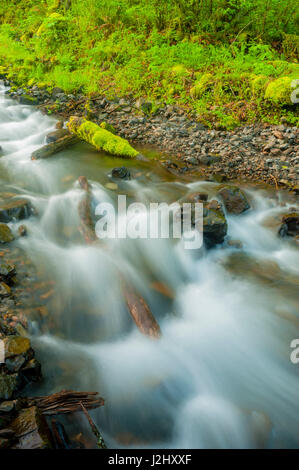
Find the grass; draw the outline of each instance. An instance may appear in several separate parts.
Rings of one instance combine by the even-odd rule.
[[[197,22],[199,13],[192,15],[198,3],[190,0],[168,2],[144,1],[124,0],[120,1],[72,0],[70,8],[66,9],[66,3],[61,0],[42,2],[35,0],[21,0],[13,5],[14,1],[2,0],[3,4],[0,8],[0,65],[7,67],[9,76],[24,87],[34,84],[41,84],[50,88],[58,86],[68,93],[105,94],[110,97],[121,96],[136,98],[142,97],[153,103],[153,111],[161,103],[181,106],[206,124],[230,129],[238,125],[259,121],[278,123],[282,115],[292,124],[299,125],[298,105],[282,103],[277,99],[265,99],[267,86],[280,77],[299,78],[298,49],[295,23],[280,24],[284,18],[278,3],[273,0],[267,3],[272,5],[265,20],[265,2],[251,0],[247,2],[261,9],[265,23],[259,26],[264,29],[264,37],[259,37],[250,30],[254,24],[242,30],[242,21],[236,22],[236,14],[246,7],[244,1],[209,2],[218,6],[214,18],[203,9],[200,27]],[[278,25],[282,28],[279,40],[278,35],[271,13],[276,15]],[[216,18],[222,15],[231,15],[228,22]],[[208,75],[209,79],[207,84],[202,85]],[[226,12],[228,4],[232,13]],[[294,2],[287,2],[292,9]],[[239,9],[234,8],[238,3]]]

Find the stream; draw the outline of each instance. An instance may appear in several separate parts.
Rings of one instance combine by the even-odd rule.
[[[105,399],[105,406],[90,412],[109,448],[299,448],[299,366],[290,361],[290,342],[299,336],[299,250],[292,242],[278,237],[274,219],[295,205],[287,196],[253,186],[245,188],[251,202],[251,209],[240,216],[227,216],[229,237],[240,242],[241,249],[225,244],[211,250],[185,250],[182,241],[163,239],[110,239],[97,246],[86,246],[79,233],[78,205],[83,193],[76,180],[83,174],[91,183],[96,200],[117,204],[117,194],[125,194],[130,202],[175,202],[190,192],[199,191],[215,195],[217,183],[195,180],[181,181],[161,167],[157,161],[132,161],[110,157],[95,151],[87,144],[81,143],[46,160],[31,161],[31,153],[44,144],[46,135],[55,129],[56,119],[28,106],[20,105],[4,96],[5,88],[0,84],[0,142],[3,152],[0,162],[1,193],[12,193],[30,200],[39,215],[9,225],[14,231],[25,222],[29,235],[14,242],[30,259],[43,280],[51,283],[52,289],[45,301],[46,313],[41,322],[32,319],[30,333],[33,346],[42,365],[44,380],[34,391],[36,396],[66,389],[96,391]],[[119,273],[133,284],[147,301],[161,328],[162,336],[158,341],[141,335],[127,310],[119,280]],[[131,170],[132,180],[112,181],[109,175],[113,167],[125,166]],[[88,429],[85,416],[77,415],[78,429]],[[26,304],[37,303],[33,293]],[[141,150],[151,157],[151,151]],[[71,427],[66,417],[66,426]]]

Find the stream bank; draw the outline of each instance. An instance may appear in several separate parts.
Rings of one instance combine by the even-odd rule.
[[[183,109],[175,106],[160,107],[153,111],[153,103],[140,100],[116,99],[112,101],[103,96],[95,97],[91,99],[83,95],[68,95],[58,88],[54,88],[51,93],[34,86],[25,90],[20,88],[8,94],[22,104],[35,104],[46,114],[54,114],[66,120],[72,115],[84,116],[97,123],[105,121],[114,126],[119,135],[127,139],[136,145],[152,146],[154,154],[163,153],[158,158],[164,166],[177,174],[193,174],[209,181],[237,181],[270,184],[277,189],[282,188],[299,193],[299,129],[288,125],[287,121],[283,117],[280,125],[255,124],[230,131],[218,129],[208,129],[199,122],[192,120],[192,116],[188,116]],[[172,157],[168,160],[167,155]]]

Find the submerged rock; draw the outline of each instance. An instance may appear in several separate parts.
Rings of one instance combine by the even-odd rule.
[[[0,222],[10,222],[14,220],[20,220],[25,219],[36,213],[33,207],[29,201],[24,199],[20,199],[7,202],[0,202]]]
[[[280,228],[279,229],[279,236],[282,237],[288,236],[293,237],[298,237],[299,235],[299,213],[294,212],[294,213],[287,214],[283,216],[282,220],[282,224]]]
[[[127,180],[130,180],[131,178],[131,174],[128,168],[124,167],[117,167],[112,169],[112,177],[115,178]]]
[[[13,241],[14,239],[14,237],[11,230],[10,229],[6,224],[2,223],[0,223],[0,244],[8,243]]]
[[[233,214],[240,214],[244,212],[250,208],[250,205],[247,198],[245,194],[241,189],[236,186],[229,185],[225,185],[217,192],[217,196],[221,198],[228,213]]]

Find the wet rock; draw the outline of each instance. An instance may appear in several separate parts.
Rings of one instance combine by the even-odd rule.
[[[54,100],[58,97],[60,96],[58,95],[64,95],[64,93],[62,89],[58,87],[54,87],[52,90],[52,95],[51,95]]]
[[[4,338],[5,352],[5,359],[20,355],[26,359],[31,358],[33,354],[33,350],[32,350],[30,341],[28,338],[14,335],[11,335]]]
[[[52,448],[51,435],[45,419],[36,406],[32,406],[19,412],[18,415],[11,424],[11,428],[14,432],[18,441],[15,448],[24,449],[41,449]]]
[[[204,203],[203,214],[203,239],[207,247],[210,248],[218,244],[222,244],[227,233],[227,223],[223,209],[220,203],[215,200]]]
[[[27,362],[20,372],[22,380],[28,383],[31,382],[39,382],[42,378],[41,365],[37,359],[33,358],[31,360]]]
[[[0,373],[0,400],[8,400],[12,398],[15,392],[19,389],[20,381],[19,377],[17,373],[9,375],[8,375],[4,373]]]
[[[4,401],[0,403],[0,414],[9,414],[14,412],[17,408],[17,400],[13,400],[9,401]]]
[[[9,285],[16,274],[16,270],[14,265],[4,264],[6,263],[0,263],[0,282],[3,282]]]
[[[279,236],[282,237],[288,236],[293,237],[295,237],[299,236],[299,213],[293,213],[287,214],[283,216],[282,220],[282,224],[280,228],[279,229]]]
[[[240,214],[244,212],[250,208],[250,205],[246,196],[244,192],[240,188],[233,186],[225,185],[217,192],[217,196],[221,198],[228,213],[233,214]]]
[[[22,105],[38,105],[38,99],[26,94],[18,97],[18,102]]]
[[[239,240],[228,240],[227,243],[228,246],[232,248],[241,249],[243,248],[243,243]]]
[[[10,222],[16,220],[20,220],[25,219],[36,213],[33,207],[30,202],[24,199],[19,199],[14,201],[6,202],[0,202],[0,222]]]
[[[66,136],[66,135],[70,135],[69,131],[66,129],[61,128],[49,133],[46,137],[46,143],[56,142],[58,140]]]
[[[10,229],[6,224],[2,223],[0,223],[0,244],[8,243],[13,241],[14,239],[14,237]]]
[[[124,167],[117,167],[112,169],[112,177],[115,178],[126,180],[130,180],[131,178],[131,174],[128,168]]]
[[[11,291],[10,287],[6,284],[2,282],[0,284],[0,299],[2,299],[11,295]]]
[[[19,371],[25,362],[25,358],[22,356],[17,356],[10,358],[6,359],[5,363],[5,367],[6,367],[8,371],[14,373]]]
[[[0,439],[2,438],[9,439],[13,438],[15,434],[14,431],[8,428],[5,428],[0,430]]]
[[[64,123],[64,122],[65,121],[61,120],[57,122],[55,126],[56,129],[63,129]]]

